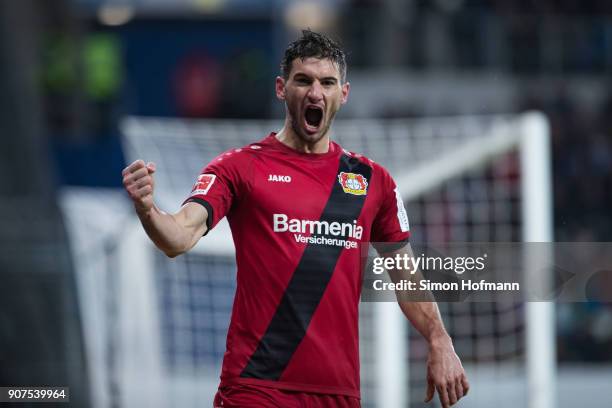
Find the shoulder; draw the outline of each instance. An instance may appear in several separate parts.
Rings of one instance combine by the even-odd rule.
[[[224,184],[237,193],[241,191],[248,191],[252,186],[253,166],[254,160],[261,152],[260,142],[255,142],[244,146],[229,149],[221,153],[211,160],[201,171],[202,175],[209,174],[213,175],[219,179]]]
[[[211,160],[208,166],[223,167],[241,167],[248,166],[257,155],[261,153],[262,146],[258,141],[241,147],[232,148],[221,153]]]
[[[344,154],[345,155],[354,160],[357,160],[358,162],[371,168],[372,172],[372,177],[381,177],[385,178],[390,177],[388,170],[381,164],[366,156],[360,153],[349,151],[345,149],[342,149]]]
[[[367,176],[366,181],[369,187],[375,196],[385,197],[392,192],[394,192],[397,186],[393,178],[385,167],[381,164],[362,154],[343,149],[343,153],[351,160],[357,161],[361,164],[369,167],[369,176]]]

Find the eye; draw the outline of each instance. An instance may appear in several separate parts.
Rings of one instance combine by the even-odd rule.
[[[334,86],[336,82],[333,80],[325,80],[322,82],[323,86],[330,87],[330,86]]]

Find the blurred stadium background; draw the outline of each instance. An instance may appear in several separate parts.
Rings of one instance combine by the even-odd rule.
[[[521,129],[519,113],[535,109],[545,114],[551,139],[554,240],[559,241],[612,241],[612,4],[603,0],[431,0],[342,0],[324,1],[238,0],[10,0],[0,2],[0,218],[0,385],[69,385],[73,407],[208,406],[217,380],[234,288],[231,252],[222,238],[190,255],[171,261],[153,251],[144,240],[121,188],[121,168],[135,157],[158,161],[161,205],[176,210],[200,166],[219,152],[257,138],[279,126],[283,108],[274,98],[273,81],[283,49],[302,26],[340,37],[349,53],[350,100],[339,115],[338,135],[348,147],[371,155],[401,177],[408,163],[434,161],[435,155],[505,129]],[[516,146],[489,155],[478,168],[467,167],[430,188],[411,192],[407,205],[415,240],[519,240],[524,237],[521,183],[525,177]],[[527,357],[525,309],[523,304],[471,305],[442,304],[441,309],[475,386],[459,407],[533,406],[533,392],[525,384]],[[554,317],[555,395],[559,407],[606,406],[612,379],[612,307],[606,303],[556,304]],[[377,407],[377,334],[382,331],[375,306],[363,305],[364,407]],[[422,407],[425,347],[416,334],[405,333],[405,406]]]

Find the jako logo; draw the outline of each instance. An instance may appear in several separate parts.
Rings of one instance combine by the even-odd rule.
[[[277,182],[281,182],[290,183],[291,181],[291,176],[277,175],[270,174],[268,179],[267,181]]]

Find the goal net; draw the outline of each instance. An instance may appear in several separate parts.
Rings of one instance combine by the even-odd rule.
[[[222,222],[188,254],[169,260],[149,243],[123,192],[117,190],[66,190],[62,200],[74,253],[95,407],[164,406],[198,407],[210,406],[218,381],[235,288],[234,245],[226,222]],[[384,165],[392,173],[403,195],[410,220],[413,243],[543,241],[552,240],[547,121],[538,112],[521,115],[495,116],[473,116],[396,120],[336,120],[332,137],[348,150],[361,153]],[[494,303],[440,303],[441,313],[470,379],[472,390],[465,406],[501,408],[519,406],[551,408],[554,382],[553,305],[542,303],[498,302]],[[124,149],[128,163],[139,158],[156,163],[156,203],[166,211],[177,211],[201,168],[219,153],[258,140],[282,124],[278,121],[200,120],[130,117],[122,123]],[[360,303],[362,401],[363,407],[425,407],[427,344],[402,316],[396,303]]]

